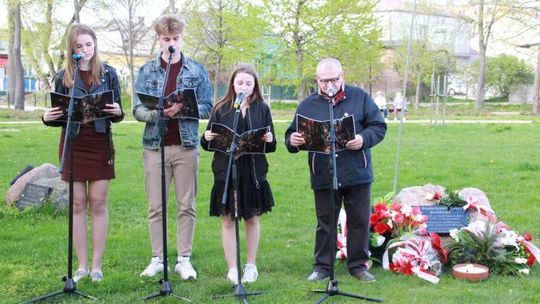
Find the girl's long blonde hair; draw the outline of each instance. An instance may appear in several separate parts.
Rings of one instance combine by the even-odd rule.
[[[93,40],[94,44],[94,52],[93,56],[90,61],[90,67],[91,79],[93,84],[99,84],[100,80],[100,75],[104,72],[102,63],[99,57],[96,34],[92,28],[87,25],[83,24],[73,24],[70,28],[68,33],[67,48],[67,57],[63,79],[63,83],[65,87],[72,88],[73,75],[75,70],[76,61],[72,57],[73,51],[76,47],[76,40],[79,35],[87,34],[91,36]]]

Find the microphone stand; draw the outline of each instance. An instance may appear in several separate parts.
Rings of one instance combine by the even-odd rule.
[[[148,295],[143,299],[146,301],[159,297],[172,296],[178,299],[191,303],[189,299],[172,294],[173,290],[168,278],[167,227],[166,189],[165,162],[165,138],[167,131],[167,124],[168,120],[164,116],[164,97],[165,91],[168,81],[172,56],[174,52],[174,48],[169,47],[169,56],[167,64],[164,82],[159,101],[156,107],[157,115],[155,125],[153,131],[153,137],[159,136],[160,143],[161,165],[161,195],[162,219],[163,259],[163,278],[159,280],[160,285],[160,289],[158,292]]]
[[[330,190],[330,202],[331,206],[329,215],[330,237],[330,243],[329,247],[330,253],[330,272],[329,281],[325,290],[315,289],[312,292],[325,294],[315,304],[320,304],[328,298],[332,296],[343,296],[375,302],[383,302],[383,300],[339,291],[338,282],[334,276],[334,265],[336,253],[335,253],[337,234],[335,219],[335,194],[338,190],[337,172],[336,163],[336,133],[335,128],[334,113],[333,109],[335,97],[331,96],[328,105],[330,120],[330,130],[329,135],[330,149],[330,159],[329,170],[332,177],[332,186]]]
[[[29,300],[25,303],[36,303],[65,293],[70,295],[75,294],[84,298],[95,300],[97,299],[76,290],[76,283],[72,278],[73,272],[73,193],[74,171],[73,165],[74,161],[73,145],[73,141],[77,137],[72,134],[71,133],[73,121],[73,111],[75,102],[74,95],[74,89],[78,73],[79,75],[79,61],[82,57],[76,54],[73,57],[76,63],[74,72],[69,104],[67,111],[67,120],[65,129],[62,153],[60,164],[59,172],[64,173],[67,145],[69,140],[70,163],[69,168],[69,180],[68,219],[68,264],[67,275],[61,279],[65,282],[64,288],[60,290]]]
[[[262,292],[247,292],[242,283],[240,267],[241,262],[240,253],[239,222],[238,196],[239,192],[238,177],[235,156],[237,146],[235,138],[237,131],[238,122],[241,110],[239,105],[241,101],[235,104],[236,109],[234,114],[232,138],[228,154],[229,154],[226,178],[224,191],[222,199],[222,205],[226,205],[228,194],[228,188],[232,169],[233,195],[235,228],[236,254],[236,258],[237,278],[238,284],[234,287],[235,289],[234,293],[229,295],[220,295],[216,297],[236,296],[243,304],[248,304],[247,297],[249,296],[262,294]]]

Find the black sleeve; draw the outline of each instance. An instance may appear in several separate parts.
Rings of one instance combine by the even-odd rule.
[[[219,118],[217,117],[217,113],[214,112],[216,111],[213,111],[210,116],[207,126],[205,130],[210,130],[211,126],[211,124],[215,121],[219,121]],[[210,151],[208,147],[210,142],[205,139],[204,136],[204,131],[200,139],[200,144],[203,149],[207,151]]]
[[[273,137],[273,141],[269,143],[266,143],[265,153],[269,153],[277,151],[276,150],[276,146],[277,142],[274,127],[271,113],[270,109],[268,105],[264,104],[265,113],[264,118],[265,116],[265,126],[270,126],[270,132],[272,133]]]
[[[298,148],[291,145],[290,142],[290,137],[292,133],[297,131],[297,126],[296,128],[297,120],[297,112],[295,112],[294,117],[289,127],[286,131],[285,136],[285,145],[290,153],[295,153],[299,152],[299,149]]]
[[[60,70],[60,71],[56,73],[53,79],[53,84],[54,92],[67,95],[69,91],[63,84],[63,82],[64,70]],[[42,121],[46,126],[50,126],[55,127],[65,126],[65,122],[61,121],[53,121],[45,122],[43,119],[43,115],[42,117]]]

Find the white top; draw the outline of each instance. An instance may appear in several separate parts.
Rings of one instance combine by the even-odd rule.
[[[374,101],[378,107],[378,108],[382,110],[382,109],[386,109],[387,103],[386,98],[383,96],[376,96],[374,99]]]
[[[393,102],[393,107],[397,109],[404,109],[406,106],[406,102],[405,98],[396,96],[396,97]]]

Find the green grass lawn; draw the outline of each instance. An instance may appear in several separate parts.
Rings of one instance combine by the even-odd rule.
[[[432,127],[408,123],[403,128],[398,188],[433,183],[456,189],[475,186],[486,193],[498,217],[519,232],[530,231],[536,244],[540,246],[540,203],[538,194],[540,177],[540,126],[536,123],[522,125],[490,124],[463,124]],[[269,177],[276,203],[275,210],[262,217],[262,233],[258,262],[260,277],[255,284],[246,286],[249,291],[264,291],[263,295],[248,298],[250,303],[314,303],[321,295],[310,293],[312,288],[325,288],[326,282],[309,283],[306,279],[311,270],[314,236],[316,221],[305,153],[289,154],[283,146],[283,135],[288,123],[276,123],[279,150],[268,156],[270,167]],[[111,183],[110,200],[110,231],[104,258],[104,281],[98,284],[86,280],[79,283],[77,289],[100,299],[94,303],[139,303],[143,297],[159,290],[158,278],[144,280],[138,276],[149,261],[151,252],[146,220],[146,204],[143,179],[141,137],[143,125],[138,123],[115,124],[113,131],[117,158],[117,178]],[[67,262],[67,216],[47,208],[19,212],[15,209],[6,207],[3,197],[0,204],[0,303],[17,303],[62,288]],[[357,281],[347,274],[346,266],[337,262],[336,274],[341,290],[384,299],[388,303],[540,303],[540,268],[537,264],[528,277],[491,277],[488,281],[473,283],[455,280],[448,271],[442,275],[440,283],[435,285],[421,279],[392,273],[376,266],[373,270],[378,282],[368,284]],[[188,298],[197,303],[238,303],[235,298],[215,299],[211,295],[232,293],[233,289],[226,279],[226,266],[221,245],[219,219],[208,217],[208,203],[212,180],[210,165],[212,154],[201,150],[197,204],[198,217],[194,243],[193,262],[200,275],[196,282],[183,282],[172,271],[170,278],[174,293]],[[46,127],[41,124],[1,124],[0,129],[0,152],[2,163],[0,174],[0,193],[6,193],[11,179],[29,163],[36,166],[46,162],[58,164],[57,156],[59,129]],[[390,124],[386,139],[373,150],[376,183],[373,187],[373,197],[392,191],[398,124]],[[173,212],[169,212],[169,259],[176,259]],[[332,297],[324,303],[356,303],[361,301],[340,297]],[[78,298],[63,296],[58,301],[68,303],[87,302]],[[178,303],[176,299],[167,296],[158,303]]]

